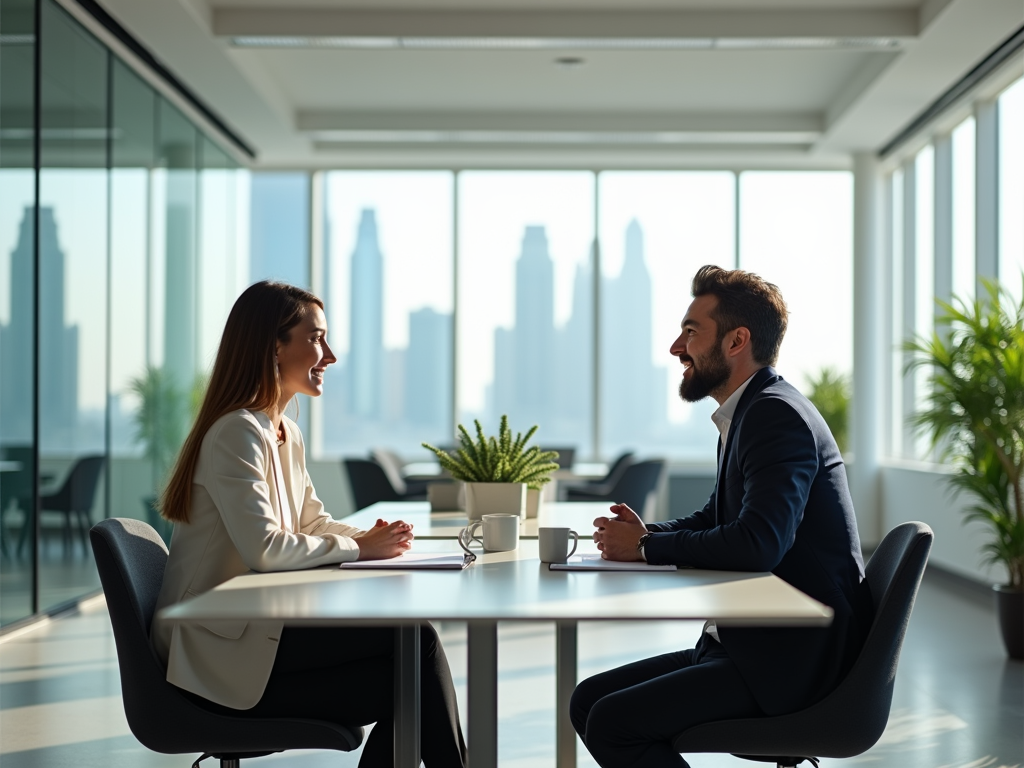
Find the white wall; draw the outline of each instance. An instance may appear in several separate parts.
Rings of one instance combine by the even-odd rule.
[[[1007,576],[1003,567],[983,566],[981,549],[987,538],[987,529],[978,523],[963,525],[963,511],[971,503],[966,495],[954,495],[948,481],[951,470],[940,467],[913,462],[896,462],[891,460],[882,464],[882,526],[884,531],[888,531],[900,523],[912,520],[921,521],[931,526],[935,535],[930,562],[955,573],[980,582],[1005,582]]]

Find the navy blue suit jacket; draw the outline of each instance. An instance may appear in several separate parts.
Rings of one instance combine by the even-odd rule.
[[[823,697],[839,683],[859,653],[872,619],[873,607],[864,571],[858,532],[844,464],[832,434],[813,405],[769,366],[756,372],[742,396],[731,421],[715,491],[703,509],[686,518],[647,525],[654,533],[644,545],[648,562],[722,570],[771,572],[835,611],[834,621],[828,629],[788,628],[718,628],[720,640],[766,715],[796,711]]]

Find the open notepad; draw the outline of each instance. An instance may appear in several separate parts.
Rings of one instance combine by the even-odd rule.
[[[570,557],[566,563],[562,564],[553,563],[549,565],[549,570],[584,571],[676,571],[677,567],[673,565],[653,565],[643,562],[625,562],[606,560],[602,558],[600,553],[587,553]]]
[[[475,555],[469,554],[405,553],[396,557],[388,559],[345,562],[339,566],[343,569],[414,570],[461,570],[472,564],[476,560]]]

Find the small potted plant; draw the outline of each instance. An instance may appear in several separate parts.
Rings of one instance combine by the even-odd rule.
[[[518,432],[513,440],[507,416],[502,415],[498,437],[486,437],[479,421],[475,419],[476,441],[472,438],[463,425],[458,426],[459,446],[453,455],[427,443],[421,444],[436,455],[442,467],[457,480],[465,481],[466,509],[469,519],[479,519],[483,514],[502,513],[526,515],[527,488],[538,490],[550,480],[551,473],[557,469],[557,451],[541,452],[537,446],[525,447],[537,430],[536,424],[524,435]]]
[[[1011,658],[1024,658],[1024,299],[1018,304],[995,283],[986,283],[987,298],[968,303],[955,299],[952,305],[939,302],[942,309],[933,338],[907,342],[904,348],[916,354],[908,368],[924,367],[929,373],[929,391],[925,406],[911,418],[916,429],[927,433],[940,456],[951,461],[956,471],[951,480],[953,487],[972,496],[974,503],[967,509],[966,520],[987,525],[990,536],[984,548],[986,562],[1004,565],[1008,583],[994,586],[1004,643]]]

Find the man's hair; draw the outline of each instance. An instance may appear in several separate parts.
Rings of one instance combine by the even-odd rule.
[[[719,341],[729,332],[745,326],[750,332],[754,362],[765,365],[775,365],[788,322],[788,310],[778,287],[755,274],[741,270],[726,270],[714,265],[706,265],[698,270],[692,282],[691,292],[694,298],[710,294],[718,298],[718,304],[711,316],[717,324]]]

